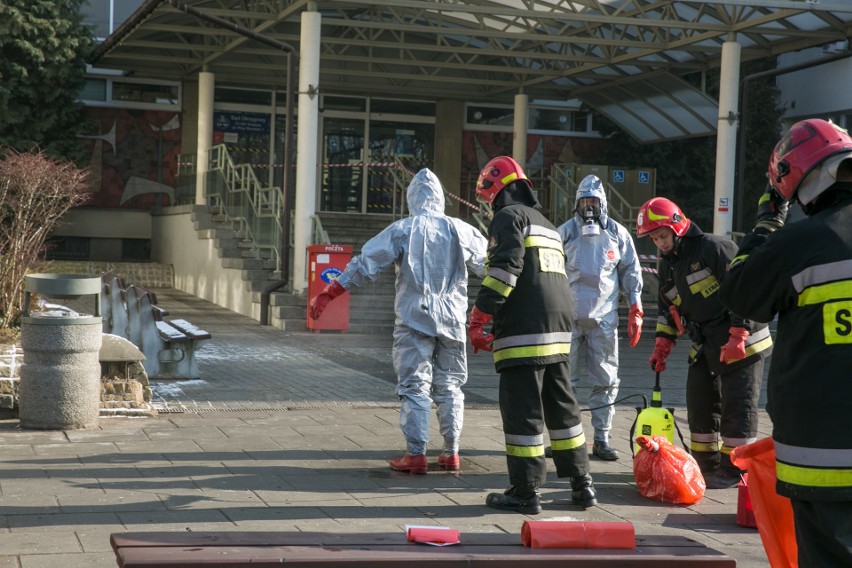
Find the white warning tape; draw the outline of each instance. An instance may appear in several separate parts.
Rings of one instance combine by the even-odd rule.
[[[373,167],[397,167],[400,165],[395,162],[359,162],[357,163],[324,163],[320,165],[324,168],[341,167],[360,167],[364,166]]]

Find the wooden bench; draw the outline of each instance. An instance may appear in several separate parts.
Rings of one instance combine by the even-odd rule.
[[[102,273],[102,308],[110,317],[104,317],[104,332],[120,336],[129,340],[141,350],[146,358],[142,363],[149,378],[160,379],[198,378],[200,374],[195,356],[198,341],[212,338],[209,333],[182,319],[166,321],[167,311],[158,305],[155,293],[138,285],[125,286],[121,278],[111,273]]]
[[[594,549],[530,549],[522,546],[520,535],[481,533],[462,534],[461,545],[438,547],[406,542],[404,532],[395,533],[344,533],[338,534],[299,532],[143,532],[113,533],[110,538],[120,568],[187,568],[203,566],[288,566],[305,568],[320,566],[362,567],[403,566],[417,568],[429,565],[444,568],[468,567],[535,568],[624,566],[637,567],[676,566],[682,568],[735,568],[736,560],[683,536],[637,536],[636,550]]]
[[[200,377],[196,356],[198,342],[211,338],[211,334],[183,319],[156,322],[162,339],[169,347],[171,353],[179,354],[174,358],[167,358],[160,356],[161,374],[171,373],[177,377],[196,378]]]
[[[124,280],[119,276],[111,272],[106,272],[101,274],[102,285],[101,302],[101,312],[103,319],[103,332],[112,334],[127,338],[127,312],[125,298],[125,290],[126,286]]]

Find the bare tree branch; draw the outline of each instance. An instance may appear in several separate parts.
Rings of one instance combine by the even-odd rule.
[[[69,209],[84,204],[88,198],[88,173],[68,161],[59,162],[48,159],[42,151],[20,152],[10,149],[0,149],[0,253],[0,330],[8,329],[19,324],[24,296],[25,275],[42,262],[47,238],[63,216]]]

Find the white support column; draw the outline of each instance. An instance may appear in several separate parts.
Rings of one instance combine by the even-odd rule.
[[[197,141],[196,148],[196,182],[195,205],[206,205],[206,176],[209,165],[209,152],[212,144],[213,126],[213,112],[215,77],[214,73],[202,71],[198,77]]]
[[[721,58],[719,108],[717,127],[716,162],[714,200],[713,233],[717,235],[729,236],[733,226],[734,189],[736,169],[736,155],[739,95],[740,56],[741,45],[734,41],[725,41],[723,45]]]
[[[514,117],[513,140],[513,159],[526,170],[527,141],[528,133],[529,97],[525,94],[516,94],[514,100]]]
[[[296,171],[296,194],[294,214],[293,287],[294,294],[306,293],[307,286],[307,247],[311,244],[312,234],[312,225],[311,216],[316,213],[317,174],[318,164],[317,160],[318,132],[320,44],[321,36],[321,15],[317,12],[303,12],[301,16],[300,56],[299,67],[297,150]]]

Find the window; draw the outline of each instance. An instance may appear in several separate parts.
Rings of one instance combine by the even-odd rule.
[[[112,106],[126,108],[133,108],[159,110],[180,110],[180,99],[181,93],[180,84],[162,81],[146,81],[124,78],[109,78],[103,76],[104,71],[93,70],[92,75],[88,77],[84,86],[79,95],[79,100],[92,106]]]
[[[112,86],[112,100],[117,101],[128,102],[162,104],[174,105],[178,104],[179,94],[177,85],[155,84],[117,81],[113,81]]]
[[[216,87],[214,97],[215,103],[230,103],[254,105],[267,106],[271,106],[272,98],[272,92],[267,90],[256,90]]]
[[[50,237],[46,244],[46,258],[49,260],[73,260],[88,259],[90,252],[90,238],[86,237]]]
[[[384,100],[383,99],[371,99],[370,106],[370,112],[374,114],[393,114],[423,116],[434,117],[436,113],[436,107],[435,103],[416,101]]]
[[[575,104],[567,104],[556,102],[540,101],[545,104],[530,104],[527,126],[529,133],[538,134],[551,134],[567,136],[584,135],[597,135],[594,129],[594,113],[580,106],[579,102]],[[473,130],[484,130],[504,132],[511,132],[514,128],[514,107],[507,105],[479,105],[469,104],[466,108],[466,121],[465,128]]]
[[[95,37],[102,40],[111,34],[141,6],[144,0],[88,0],[82,4],[81,11],[83,15],[84,22],[92,26]]]
[[[98,38],[105,38],[111,33],[111,18],[109,0],[89,0],[88,2],[84,2],[81,9],[85,23],[93,26],[94,35]]]
[[[575,130],[575,126],[573,118],[573,112],[565,109],[554,109],[530,108],[529,115],[529,126],[530,130],[560,131],[565,131],[569,132]]]
[[[144,0],[112,0],[113,18],[113,26],[112,31],[114,31],[122,24],[143,4]]]
[[[121,258],[125,261],[146,261],[150,260],[151,247],[149,239],[135,239],[125,238],[121,240]]]
[[[88,78],[79,96],[80,100],[93,101],[107,101],[107,81],[104,79],[100,79]]]
[[[366,99],[364,98],[341,97],[335,96],[323,96],[321,107],[325,110],[336,110],[356,112],[362,112],[366,111]]]
[[[494,126],[504,126],[509,128],[513,128],[514,115],[514,111],[512,107],[497,107],[477,105],[478,106],[468,105],[466,114],[467,118],[467,125]]]

